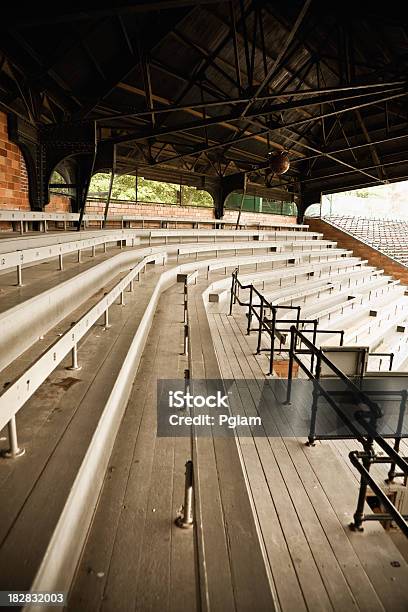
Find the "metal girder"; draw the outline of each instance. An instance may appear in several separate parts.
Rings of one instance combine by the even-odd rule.
[[[278,55],[270,69],[268,71],[263,81],[257,88],[253,97],[253,101],[245,106],[242,112],[242,117],[246,116],[253,104],[265,88],[276,71],[294,38],[306,15],[312,0],[305,0],[302,8],[291,31],[285,41]]]
[[[47,16],[38,16],[38,10],[35,17],[23,19],[12,20],[19,27],[26,28],[67,23],[71,23],[77,21],[85,21],[107,17],[115,17],[121,15],[143,13],[184,8],[193,7],[204,4],[208,4],[224,2],[229,0],[152,0],[148,2],[135,0],[131,4],[127,4],[110,8],[88,8],[84,7],[80,12],[73,12],[60,15],[50,15],[51,10],[47,12]]]
[[[326,151],[326,153],[335,154],[346,152],[352,150],[381,144],[398,140],[405,138],[408,138],[408,133],[404,133],[397,136],[387,138],[369,142],[370,143],[366,143],[354,145],[340,149],[335,149]],[[308,156],[298,160],[292,160],[291,164],[300,162],[304,162],[321,157],[321,154],[317,154],[319,155]]]
[[[370,152],[374,163],[378,169],[379,173],[379,178],[386,179],[387,177],[375,146],[372,142],[368,131],[365,124],[362,116],[360,110],[357,109],[355,112],[359,123],[363,133],[366,140],[369,145]]]
[[[233,115],[227,115],[220,117],[211,118],[204,121],[165,128],[161,128],[157,130],[148,130],[137,133],[124,135],[109,139],[110,142],[119,143],[143,140],[174,133],[181,131],[186,131],[198,129],[227,122],[238,121],[242,119],[242,115],[237,112]],[[320,98],[315,98],[300,102],[290,102],[273,105],[254,112],[246,116],[247,119],[290,109],[296,109],[303,106],[314,106],[323,103],[332,103],[338,101],[345,101],[365,96],[378,95],[378,92],[371,92],[368,94],[356,94],[333,98],[324,97]],[[390,90],[391,95],[387,97],[373,100],[346,108],[301,120],[286,124],[271,126],[270,131],[286,127],[292,127],[313,121],[319,120],[323,117],[331,116],[378,103],[408,95],[407,91],[400,92],[401,88]]]
[[[358,172],[375,170],[379,168],[390,166],[395,166],[403,164],[408,164],[408,152],[405,150],[403,159],[395,160],[387,162],[382,162],[361,168],[353,170],[349,170],[342,172],[338,172],[327,174],[327,171],[323,174],[314,176],[309,178],[302,178],[302,183],[309,183],[321,181],[329,182],[333,178],[358,173]],[[387,183],[388,181],[387,176],[383,182]],[[377,182],[380,180],[377,176]]]
[[[318,149],[304,143],[298,143],[303,147],[307,149],[315,152],[336,162],[341,165],[345,166],[354,171],[365,175],[377,182],[383,183],[387,182],[371,174],[362,169],[357,168],[350,164],[330,154],[323,151],[319,151]],[[291,137],[288,137],[289,140],[295,140]]]
[[[348,91],[364,90],[407,85],[407,81],[400,81],[395,81],[367,84],[357,84],[348,86],[320,88],[313,90],[308,89],[306,90],[275,93],[268,95],[258,97],[256,102],[263,102],[276,99],[292,97],[301,98],[320,94],[337,93]],[[155,109],[155,115],[159,114],[193,110],[205,108],[215,108],[219,106],[236,105],[250,102],[253,98],[245,97],[235,98],[217,100],[213,100],[181,105],[174,105],[163,108],[159,108]],[[120,112],[95,119],[99,122],[116,119],[129,118],[131,117],[136,118],[143,117],[151,114],[150,111],[134,109],[134,111]],[[153,67],[157,67],[153,62]],[[320,101],[315,104],[321,104]]]

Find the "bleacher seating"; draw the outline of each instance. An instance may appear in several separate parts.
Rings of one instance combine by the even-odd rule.
[[[182,552],[184,573],[194,585],[195,563],[205,568],[205,588],[214,609],[238,609],[234,602],[256,586],[262,611],[273,609],[270,575],[275,581],[284,612],[290,612],[305,598],[309,610],[320,600],[323,609],[348,607],[362,596],[362,610],[396,601],[407,606],[408,565],[379,525],[368,525],[369,539],[364,555],[357,539],[346,536],[344,517],[350,518],[356,485],[349,469],[344,470],[345,450],[335,445],[316,450],[314,457],[303,453],[294,434],[287,440],[267,414],[268,434],[258,438],[242,428],[228,439],[198,436],[192,428],[191,439],[157,436],[156,384],[158,379],[232,379],[238,388],[245,413],[256,414],[259,389],[266,377],[265,353],[254,355],[255,335],[246,336],[246,309],[238,306],[228,315],[232,271],[238,269],[240,279],[257,287],[273,306],[300,307],[304,329],[317,320],[317,347],[338,346],[340,329],[346,346],[366,345],[370,353],[369,369],[383,373],[389,369],[389,360],[375,353],[395,353],[393,371],[408,371],[408,297],[403,285],[318,233],[303,227],[272,226],[268,229],[132,228],[16,235],[0,238],[0,445],[13,460],[0,462],[0,482],[5,494],[0,509],[0,572],[4,589],[19,575],[24,586],[38,591],[57,588],[70,592],[72,610],[98,609],[105,588],[111,589],[109,609],[122,609],[115,597],[125,575],[127,588],[139,592],[142,582],[153,578],[145,569],[153,551],[168,543],[168,558]],[[179,466],[190,452],[197,472],[197,521],[202,531],[196,541],[177,531],[173,517],[185,485]],[[339,509],[334,502],[337,494],[326,471],[320,484],[314,476],[313,461],[329,463],[349,497]],[[359,573],[359,581],[345,603],[344,593],[327,597],[335,568],[339,581]],[[295,555],[306,554],[316,584],[308,594],[306,577],[298,576]],[[335,543],[324,548],[329,572],[309,550],[314,541]],[[380,542],[388,573],[384,579],[373,563],[373,550]],[[307,529],[296,523],[296,503],[308,509]],[[278,361],[288,360],[280,351],[289,345],[289,336],[279,335]],[[294,311],[279,311],[278,323],[284,325]],[[277,547],[287,561],[275,564]],[[287,536],[295,523],[296,543]],[[159,609],[145,601],[140,609]],[[274,503],[278,504],[283,521],[278,520]],[[397,572],[389,561],[400,563]],[[244,552],[247,563],[238,562]]]

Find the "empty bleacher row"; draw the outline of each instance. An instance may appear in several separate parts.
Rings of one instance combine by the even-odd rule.
[[[319,234],[302,227],[273,226],[270,230],[184,229],[119,229],[3,237],[0,241],[0,312],[1,346],[0,443],[10,459],[0,462],[0,484],[5,500],[0,506],[0,571],[3,589],[24,588],[69,590],[68,610],[167,609],[248,609],[255,587],[259,610],[406,610],[408,564],[381,526],[371,522],[365,535],[348,531],[358,489],[344,456],[329,444],[306,450],[297,438],[255,437],[241,430],[232,439],[157,437],[156,382],[160,378],[220,378],[263,380],[268,369],[264,353],[255,356],[254,335],[246,336],[245,308],[235,306],[232,318],[228,316],[232,272],[237,269],[240,281],[256,286],[273,306],[300,307],[302,319],[317,321],[317,346],[339,344],[338,329],[343,331],[343,345],[369,347],[369,370],[389,370],[389,360],[374,353],[393,353],[393,371],[408,371],[408,297],[404,286]],[[185,460],[192,455],[195,473],[195,527],[191,531],[179,529],[173,524],[183,497]],[[240,393],[246,413],[256,413],[256,392],[243,384]],[[329,471],[336,474],[346,494],[340,504]],[[180,278],[194,279],[186,298]],[[289,336],[279,335],[280,349],[288,346]],[[281,310],[277,327],[290,317]],[[383,552],[380,561],[373,554],[378,545]]]
[[[400,263],[408,267],[408,221],[404,219],[396,220],[392,220],[369,217],[330,215],[322,217],[323,219],[371,246]]]
[[[109,215],[105,218],[104,214],[90,213],[85,213],[82,218],[82,228],[110,226],[125,228],[141,227],[142,229],[151,227],[168,228],[175,228],[188,226],[197,229],[203,226],[221,229],[234,228],[244,229],[249,228],[266,229],[270,228],[294,230],[307,230],[307,225],[291,223],[281,223],[275,220],[270,222],[262,221],[245,221],[226,219],[206,219],[199,216],[195,217],[159,216],[146,216],[142,212],[138,215]],[[66,230],[77,226],[80,217],[79,213],[22,211],[1,209],[0,214],[0,224],[1,229],[18,231],[22,234],[34,231],[46,232],[50,230]]]

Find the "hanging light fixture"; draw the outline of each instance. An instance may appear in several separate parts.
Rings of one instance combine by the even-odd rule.
[[[279,176],[287,172],[290,166],[290,162],[288,154],[285,150],[276,153],[272,152],[268,153],[268,166],[265,173],[265,186],[270,187],[274,176]]]

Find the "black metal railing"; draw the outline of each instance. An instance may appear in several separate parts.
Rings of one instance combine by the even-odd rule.
[[[367,355],[370,357],[385,357],[389,359],[389,366],[388,371],[392,371],[393,364],[394,360],[394,353],[392,352],[387,352],[389,353],[383,352],[379,353],[375,352],[372,352]],[[382,364],[382,360],[380,359],[379,369],[380,369]]]
[[[394,521],[408,538],[408,515],[402,515],[370,473],[370,466],[377,463],[390,464],[387,481],[392,482],[396,476],[403,477],[406,483],[408,476],[408,458],[399,454],[400,442],[403,437],[407,437],[403,427],[408,394],[406,389],[395,391],[374,391],[375,395],[398,395],[400,399],[399,417],[396,431],[385,436],[379,434],[376,425],[383,414],[379,405],[370,398],[368,393],[363,391],[347,376],[317,347],[300,331],[292,324],[291,333],[286,400],[287,405],[291,403],[294,363],[296,363],[306,376],[313,383],[312,404],[309,444],[313,444],[316,437],[315,433],[318,397],[324,397],[350,433],[347,437],[354,437],[362,446],[364,451],[354,451],[349,454],[350,461],[360,474],[360,485],[357,506],[354,516],[354,520],[350,527],[354,530],[363,531],[363,522],[376,520],[382,522]],[[322,363],[332,372],[333,378],[343,383],[345,391],[340,392],[326,389],[322,384],[321,377]],[[381,513],[365,514],[364,510],[369,486],[387,512]],[[357,408],[353,415],[357,423],[346,414],[339,403],[338,398],[346,395]],[[315,356],[310,365],[305,364],[300,356],[306,354]],[[384,454],[380,456],[375,451],[374,442],[380,447]],[[384,438],[389,437],[394,438],[394,447]],[[304,348],[298,349],[299,340]],[[402,472],[396,473],[397,466]]]
[[[343,346],[344,330],[327,330],[318,328],[318,319],[301,319],[301,306],[285,305],[274,305],[252,284],[242,284],[238,278],[238,269],[233,271],[230,296],[229,314],[232,315],[234,303],[247,308],[247,336],[254,330],[257,334],[257,343],[256,354],[263,352],[269,353],[269,368],[268,375],[272,375],[273,369],[275,352],[284,353],[289,353],[289,349],[284,346],[286,342],[286,334],[290,334],[290,326],[295,323],[297,330],[301,327],[304,334],[312,334],[312,342],[316,344],[318,334],[340,335],[340,346]],[[288,319],[280,320],[277,314],[282,311],[294,311],[296,315],[295,319]],[[269,347],[262,348],[262,333],[267,333],[269,340]],[[249,291],[248,301],[241,300],[240,293],[245,290]],[[256,329],[252,328],[253,318],[257,321]],[[279,348],[275,348],[276,338],[280,341]],[[311,329],[305,329],[307,325]]]

